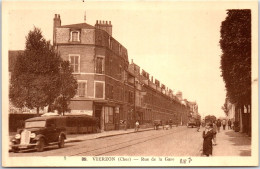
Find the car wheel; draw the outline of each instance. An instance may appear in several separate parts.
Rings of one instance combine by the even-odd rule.
[[[61,136],[61,137],[58,144],[59,148],[63,148],[65,144],[65,143],[64,139],[65,140],[64,136]]]
[[[36,151],[38,152],[42,152],[44,149],[45,143],[43,138],[42,138],[38,140],[36,144]]]

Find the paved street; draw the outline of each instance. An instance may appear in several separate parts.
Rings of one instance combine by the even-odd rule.
[[[93,138],[83,141],[69,142],[65,144],[65,148],[59,149],[55,146],[46,148],[44,152],[36,152],[10,153],[10,157],[17,156],[200,156],[200,150],[202,146],[202,130],[198,133],[195,128],[188,128],[185,126],[181,126],[175,127],[169,130],[150,130],[134,133],[130,133],[94,139]],[[213,156],[236,156],[251,155],[251,143],[250,138],[235,132],[231,130],[219,133],[218,136],[218,145],[213,147]]]

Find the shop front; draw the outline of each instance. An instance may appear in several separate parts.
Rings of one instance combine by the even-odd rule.
[[[119,116],[120,118],[120,106],[114,105],[103,104],[97,103],[99,104],[95,104],[94,108],[95,114],[94,112],[96,119],[97,117],[97,124],[101,131],[118,130],[119,130],[120,121]]]
[[[140,124],[144,124],[144,117],[145,109],[141,107],[136,107],[135,111],[136,111],[135,117],[136,115],[136,120],[138,120]]]

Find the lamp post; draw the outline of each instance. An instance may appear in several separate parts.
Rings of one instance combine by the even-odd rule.
[[[63,87],[64,83],[63,78],[64,80],[63,74],[64,76],[64,71],[61,65],[59,67],[60,71],[60,75],[61,87],[61,112],[64,117],[64,105],[65,107],[64,102],[64,98]]]

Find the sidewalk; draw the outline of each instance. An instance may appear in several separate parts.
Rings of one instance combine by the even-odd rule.
[[[248,137],[245,133],[235,132],[233,131],[235,130],[224,130],[222,128],[219,134],[218,132],[216,137],[217,139],[217,145],[215,146],[213,146],[213,156],[250,156],[251,154],[251,137]]]
[[[77,142],[81,141],[94,139],[108,137],[118,135],[120,135],[133,133],[136,131],[133,129],[129,129],[125,130],[116,130],[108,131],[104,131],[100,133],[86,134],[69,134],[67,135],[67,139],[64,141],[68,143],[69,142]],[[153,130],[153,128],[147,128],[143,129],[139,129],[138,133],[139,132],[147,131],[149,130]]]

